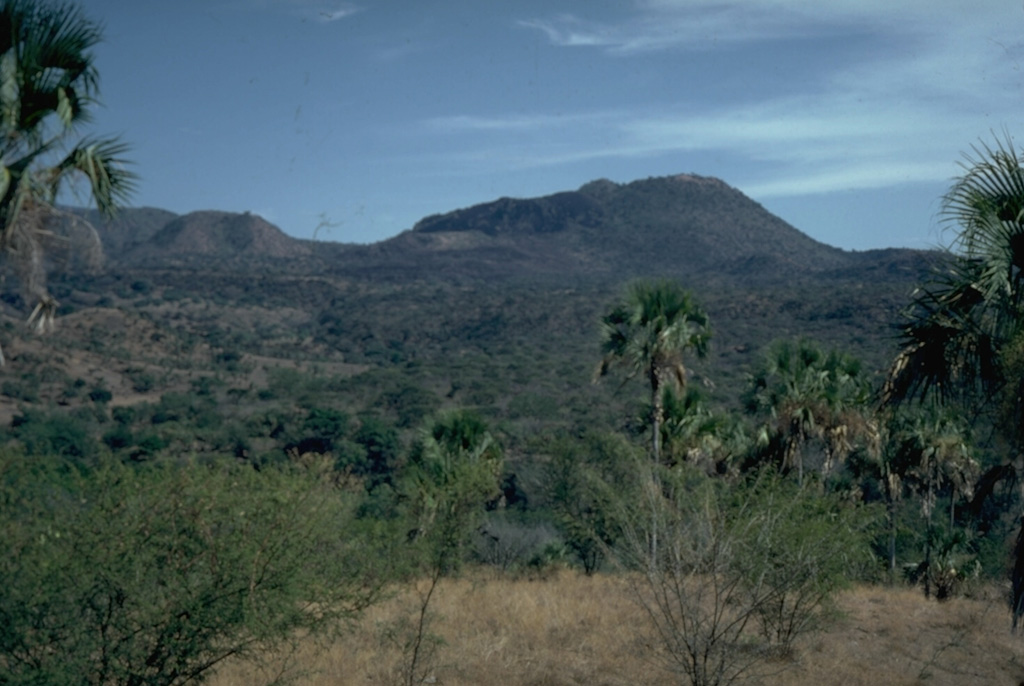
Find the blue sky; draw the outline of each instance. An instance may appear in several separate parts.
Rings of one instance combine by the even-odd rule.
[[[1023,136],[1024,7],[1018,0],[580,0],[351,0],[84,0],[85,15],[103,24],[105,40],[94,52],[101,76],[101,104],[89,133],[119,135],[130,143],[141,182],[134,203],[183,213],[203,209],[252,211],[296,237],[367,243],[392,237],[425,216],[507,196],[528,197],[569,190],[599,177],[621,182],[682,172],[719,177],[812,237],[843,248],[930,247],[943,242],[938,203],[971,145],[1006,133]]]

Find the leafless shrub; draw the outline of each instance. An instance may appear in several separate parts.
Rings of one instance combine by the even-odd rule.
[[[478,528],[474,541],[475,554],[481,561],[504,572],[519,570],[530,566],[543,558],[546,548],[559,541],[559,536],[549,524],[526,525],[493,516]]]
[[[620,558],[632,571],[634,597],[648,616],[657,639],[659,660],[684,682],[699,686],[721,686],[786,668],[796,639],[821,628],[832,598],[867,547],[869,520],[857,511],[848,511],[832,499],[771,477],[750,484],[729,487],[720,480],[675,474],[651,479],[654,486],[626,528]],[[656,531],[657,547],[651,545]]]
[[[753,627],[760,609],[775,593],[762,579],[746,579],[737,561],[746,528],[755,525],[752,520],[742,521],[729,515],[712,489],[703,488],[701,493],[687,494],[685,498],[652,498],[648,504],[651,512],[637,518],[626,530],[623,559],[639,571],[632,577],[635,598],[648,616],[659,643],[656,655],[665,667],[694,686],[718,686],[730,684],[751,673],[764,656],[763,644]],[[658,546],[652,550],[648,526],[658,531]]]

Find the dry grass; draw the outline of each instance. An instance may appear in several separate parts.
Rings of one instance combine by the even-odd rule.
[[[678,684],[652,661],[645,637],[646,621],[622,579],[612,576],[585,577],[569,571],[541,580],[515,580],[480,577],[445,581],[435,597],[436,623],[432,630],[444,640],[430,663],[427,682],[453,686],[486,685],[518,686]],[[919,590],[866,587],[843,593],[839,603],[842,615],[830,628],[803,641],[789,667],[763,683],[781,686],[862,685],[901,685],[1024,684],[1024,639],[1009,636],[1009,614],[998,590],[979,597],[940,603],[925,600]],[[298,682],[307,686],[335,686],[400,683],[402,651],[385,636],[402,618],[413,614],[415,597],[405,593],[373,609],[341,645],[305,660],[316,672]],[[254,676],[238,668],[228,668],[213,681],[214,686],[250,686]]]

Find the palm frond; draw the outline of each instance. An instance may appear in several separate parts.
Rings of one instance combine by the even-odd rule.
[[[122,156],[130,149],[127,145],[115,139],[90,140],[86,139],[74,148],[65,158],[54,167],[50,175],[50,180],[53,197],[56,197],[60,184],[66,177],[68,171],[78,171],[89,181],[91,195],[101,213],[109,217],[115,215],[119,207],[125,203],[135,190],[138,176],[127,168],[129,162]]]

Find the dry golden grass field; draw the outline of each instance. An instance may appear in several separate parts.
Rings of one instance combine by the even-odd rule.
[[[566,685],[617,686],[640,684],[663,685],[685,683],[664,671],[655,660],[644,615],[633,602],[630,589],[620,576],[587,577],[566,571],[544,579],[472,578],[443,581],[434,597],[432,632],[441,638],[427,661],[424,683],[449,685],[554,686]],[[828,628],[803,638],[792,658],[768,666],[771,674],[750,680],[754,683],[784,686],[856,686],[901,685],[1024,684],[1024,637],[1009,635],[1009,615],[1001,589],[993,588],[974,596],[941,603],[925,600],[920,589],[861,587],[844,592],[839,599],[839,615]],[[402,683],[402,651],[390,635],[415,613],[415,595],[408,593],[373,608],[339,644],[326,651],[299,657],[309,671],[296,682],[308,686],[347,686]],[[213,681],[214,686],[251,686],[256,676],[238,667],[226,667]]]

